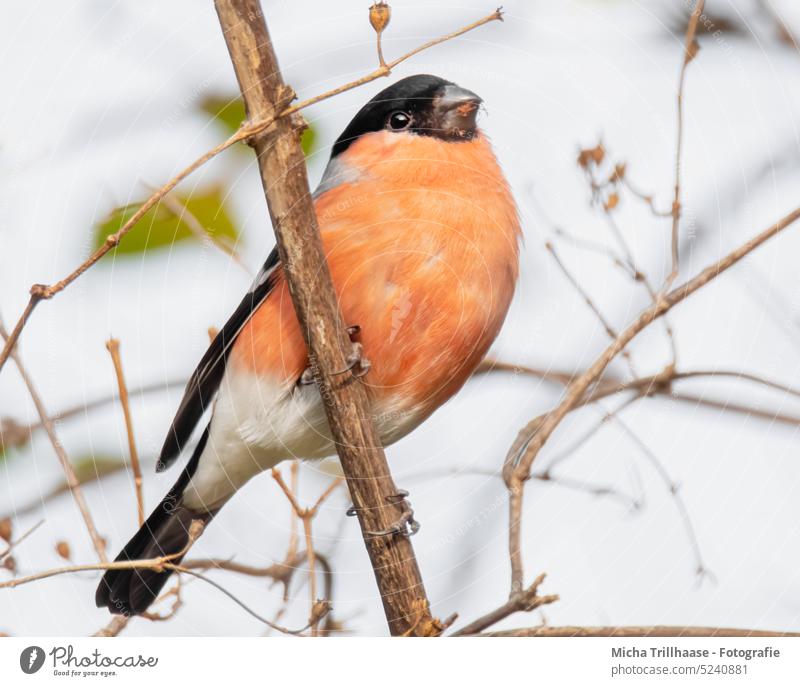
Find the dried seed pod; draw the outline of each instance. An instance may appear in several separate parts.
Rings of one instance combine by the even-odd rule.
[[[389,23],[391,16],[391,7],[384,1],[383,1],[373,3],[369,9],[369,20],[373,28],[377,33],[381,33]]]
[[[10,543],[12,535],[12,526],[11,519],[6,517],[0,520],[0,538],[8,543]]]
[[[65,541],[58,541],[56,544],[55,549],[57,553],[62,559],[69,560],[71,559],[71,550],[69,544]]]
[[[617,193],[611,193],[608,197],[607,201],[605,202],[604,207],[606,211],[610,211],[616,208],[619,202],[619,197]]]
[[[13,574],[15,574],[17,570],[17,564],[15,558],[10,555],[3,560],[2,565],[3,568],[9,571]]]

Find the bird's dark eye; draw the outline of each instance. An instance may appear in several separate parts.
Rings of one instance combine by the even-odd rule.
[[[396,111],[391,113],[387,121],[389,128],[396,130],[401,130],[407,128],[411,123],[411,117],[408,113],[401,111]]]

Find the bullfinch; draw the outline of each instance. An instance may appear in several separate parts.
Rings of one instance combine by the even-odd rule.
[[[520,227],[515,201],[487,138],[475,124],[482,100],[474,93],[436,76],[416,75],[398,81],[372,98],[356,115],[333,145],[329,162],[314,197],[322,241],[343,317],[363,352],[359,382],[365,384],[377,430],[384,445],[390,445],[417,427],[464,385],[496,337],[507,314],[517,279]],[[174,486],[116,558],[120,561],[152,558],[186,552],[192,520],[210,521],[228,500],[255,475],[291,458],[314,459],[336,454],[319,391],[309,379],[309,358],[276,249],[272,251],[245,297],[209,347],[189,381],[156,465],[159,471],[171,465],[186,448],[201,418],[210,407],[211,415],[190,458]],[[118,614],[143,613],[167,582],[170,570],[107,570],[96,592],[96,604]]]

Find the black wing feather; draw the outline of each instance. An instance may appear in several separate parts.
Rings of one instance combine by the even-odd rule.
[[[156,467],[156,471],[163,471],[173,463],[187,444],[199,420],[210,405],[223,377],[229,350],[242,328],[273,288],[275,269],[280,262],[276,247],[268,257],[251,289],[245,296],[237,308],[212,342],[188,382],[182,399],[166,438]]]

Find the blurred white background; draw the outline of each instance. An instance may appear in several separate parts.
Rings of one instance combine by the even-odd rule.
[[[800,628],[800,467],[797,426],[652,397],[628,406],[622,417],[679,485],[704,564],[717,580],[697,576],[698,559],[676,500],[642,448],[612,421],[553,474],[620,491],[642,506],[538,481],[528,485],[523,534],[527,575],[549,573],[543,591],[562,598],[531,616],[515,616],[499,627],[551,624],[699,624],[788,630]],[[198,108],[204,97],[236,94],[236,83],[211,2],[9,2],[0,25],[0,311],[8,327],[22,312],[30,283],[59,280],[89,253],[97,224],[114,208],[140,199],[228,134]],[[518,295],[492,356],[544,369],[577,370],[587,366],[608,342],[602,328],[542,247],[554,223],[585,240],[612,244],[601,213],[590,207],[586,182],[575,162],[578,150],[602,139],[612,159],[626,162],[630,177],[665,209],[671,206],[676,128],[675,100],[687,6],[679,1],[573,0],[563,2],[507,1],[505,19],[406,61],[391,78],[430,71],[480,93],[486,103],[483,125],[514,188],[526,234]],[[774,23],[755,0],[707,0],[708,15],[726,31],[699,37],[703,49],[688,71],[685,96],[683,280],[800,204],[800,53],[777,37]],[[221,326],[251,281],[247,273],[216,249],[184,240],[173,246],[106,258],[50,303],[41,304],[21,338],[20,353],[51,412],[93,400],[117,387],[104,341],[119,337],[129,388],[188,377],[207,345],[207,327]],[[559,400],[559,387],[522,375],[480,375],[414,434],[387,450],[397,483],[408,489],[422,528],[414,542],[435,614],[467,620],[502,603],[508,594],[507,505],[499,468],[518,429]],[[672,312],[681,369],[736,369],[800,386],[800,233],[794,227]],[[367,22],[365,1],[263,2],[286,79],[303,99],[353,78],[374,67],[374,35]],[[283,559],[288,536],[289,505],[269,475],[261,475],[224,509],[192,553],[263,565]],[[324,506],[314,525],[317,546],[333,563],[335,616],[358,634],[386,634],[382,610],[356,521],[343,515],[349,503],[341,488]],[[109,620],[93,603],[97,572],[56,578],[0,592],[0,631],[18,635],[90,634]],[[248,149],[228,151],[182,184],[182,194],[222,183],[244,261],[255,272],[274,242],[256,168]],[[79,514],[67,493],[12,520],[18,535],[43,518],[46,522],[15,551],[19,575],[59,565],[55,541],[68,541],[75,563],[96,560]],[[264,628],[214,588],[195,581],[184,586],[184,605],[170,622],[132,621],[126,634],[254,635]],[[28,445],[9,450],[0,464],[0,517],[40,500],[64,479],[51,446],[40,431]],[[648,298],[602,256],[559,241],[558,252],[614,325],[620,328],[648,304]],[[395,2],[383,46],[388,58],[490,12],[492,4]],[[154,506],[176,477],[176,470],[156,476],[152,464],[181,395],[179,387],[132,398],[133,419],[144,464],[146,509]],[[111,404],[59,423],[59,435],[73,461],[128,455],[120,409]],[[137,527],[132,475],[125,471],[84,487],[95,519],[114,554]],[[669,219],[656,219],[642,204],[625,195],[615,216],[643,268],[659,283],[669,270]],[[388,83],[384,79],[306,110],[317,137],[309,162],[312,185],[319,179],[332,143],[361,104]],[[740,380],[701,379],[682,383],[681,391],[800,417],[799,400]],[[267,617],[281,606],[281,588],[256,578],[217,573],[214,578]],[[614,398],[572,416],[555,434],[538,460],[543,467],[624,398]],[[0,375],[0,416],[34,422],[34,409],[12,364]],[[641,373],[657,373],[669,360],[669,346],[657,325],[630,349]],[[300,492],[310,505],[329,481],[329,465],[304,465]],[[298,572],[285,625],[305,625],[309,592]],[[800,8],[791,0],[773,1],[773,8],[800,30]]]

